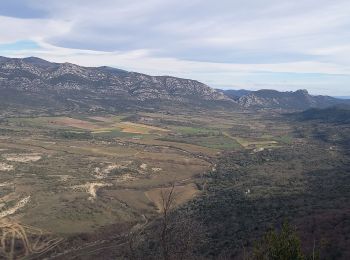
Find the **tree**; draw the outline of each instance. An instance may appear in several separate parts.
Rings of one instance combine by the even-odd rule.
[[[161,221],[161,233],[160,242],[162,251],[162,255],[164,260],[168,260],[169,258],[169,218],[170,212],[173,208],[175,205],[176,200],[175,199],[175,183],[172,183],[170,189],[168,190],[161,190],[161,195],[162,205],[161,212],[162,216]]]
[[[253,254],[253,259],[260,260],[302,260],[306,259],[302,252],[301,247],[301,243],[299,238],[295,230],[286,222],[282,226],[280,233],[275,230],[271,230],[265,235],[261,241],[257,243],[254,249]]]
[[[161,210],[160,235],[160,246],[162,258],[165,260],[174,260],[197,259],[195,252],[205,240],[205,234],[203,226],[197,221],[184,209],[179,209],[175,210],[176,202],[176,198],[175,183],[173,182],[170,188],[163,189],[161,193],[162,206]]]
[[[206,233],[201,223],[195,219],[186,208],[176,208],[176,188],[175,183],[171,183],[170,187],[162,189],[160,193],[160,206],[159,210],[160,216],[149,224],[142,232],[132,233],[129,234],[127,254],[128,259],[155,259],[172,260],[203,259],[196,256],[206,238]]]

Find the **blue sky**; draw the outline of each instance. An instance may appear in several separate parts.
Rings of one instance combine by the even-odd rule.
[[[233,0],[100,0],[2,0],[0,10],[0,55],[14,57],[37,56],[51,61],[76,63],[87,66],[97,66],[106,65],[156,75],[170,75],[195,79],[206,83],[212,87],[258,89],[265,88],[283,90],[307,89],[314,94],[350,96],[350,1],[346,0],[329,1],[323,0],[247,0],[243,1]]]

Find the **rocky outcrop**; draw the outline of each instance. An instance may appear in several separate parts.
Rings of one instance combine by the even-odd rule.
[[[166,106],[171,109],[177,105],[189,107],[202,106],[227,106],[231,108],[258,109],[303,110],[310,108],[323,108],[347,102],[343,100],[325,96],[312,96],[305,90],[300,90],[293,92],[281,92],[274,90],[249,91],[245,90],[216,90],[198,81],[167,76],[153,76],[107,67],[84,67],[69,63],[54,63],[34,57],[19,59],[0,57],[0,110],[5,110],[10,107],[14,110],[22,109],[62,110],[118,110],[128,108],[150,108],[155,109]]]
[[[206,102],[221,102],[235,104],[233,100],[221,93],[198,81],[167,76],[153,76],[106,67],[84,67],[68,63],[53,63],[37,58],[33,57],[21,59],[15,59],[0,57],[0,91],[7,96],[8,103],[12,98],[15,104],[19,98],[25,103],[42,102],[43,97],[46,101],[44,105],[51,104],[53,107],[59,103],[64,103],[69,107],[114,107],[123,104],[123,106],[135,104],[135,102],[178,102],[189,105],[196,104],[200,104],[205,105]]]
[[[250,93],[239,98],[238,102],[242,107],[249,108],[272,109],[299,110],[304,110],[310,108],[323,108],[338,104],[345,102],[346,101],[326,96],[314,96],[309,94],[307,90],[298,90],[294,92],[281,92],[274,90],[260,90],[258,91],[254,91]]]

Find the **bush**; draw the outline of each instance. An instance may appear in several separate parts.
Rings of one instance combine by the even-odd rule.
[[[275,230],[271,230],[265,235],[261,241],[256,244],[253,253],[253,259],[260,260],[302,260],[306,259],[302,252],[301,247],[301,243],[299,238],[294,229],[286,222],[283,225],[280,232]]]

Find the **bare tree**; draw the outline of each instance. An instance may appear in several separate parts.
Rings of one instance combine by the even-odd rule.
[[[171,211],[175,206],[176,201],[175,196],[175,184],[174,181],[171,185],[170,189],[162,189],[161,191],[161,195],[162,205],[161,212],[162,216],[160,244],[161,244],[162,254],[164,260],[168,260],[169,258],[169,216]]]
[[[173,182],[170,188],[161,191],[161,197],[162,201],[161,216],[160,238],[161,254],[164,260],[177,259],[175,260],[190,259],[196,259],[194,252],[205,239],[205,234],[203,226],[184,210],[174,210],[176,205],[176,196],[175,183]]]
[[[139,232],[129,235],[128,244],[128,255],[129,259],[152,259],[175,260],[197,259],[195,252],[202,244],[205,240],[205,232],[203,227],[198,221],[193,218],[193,215],[184,208],[176,209],[176,202],[177,194],[175,182],[172,182],[170,187],[162,189],[160,192],[160,206],[159,210],[160,216],[156,219],[145,229],[141,233]]]

